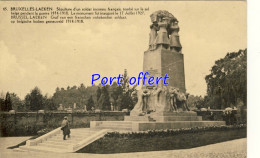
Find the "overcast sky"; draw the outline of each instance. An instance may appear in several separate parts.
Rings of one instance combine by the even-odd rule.
[[[183,50],[185,65],[186,89],[190,94],[199,95],[206,95],[206,89],[205,76],[210,73],[210,69],[214,65],[214,61],[225,56],[226,52],[231,52],[246,48],[246,2],[208,2],[202,1],[196,2],[189,2],[47,2],[27,2],[23,6],[47,6],[60,7],[73,6],[104,7],[149,7],[149,12],[144,16],[132,16],[125,20],[93,20],[89,21],[84,24],[10,24],[10,13],[6,12],[0,12],[0,90],[4,92],[8,91],[17,93],[22,99],[33,88],[37,86],[42,90],[43,94],[48,93],[50,97],[57,87],[78,86],[83,82],[86,86],[91,84],[91,75],[98,72],[102,76],[115,76],[127,69],[130,76],[137,76],[142,71],[143,57],[143,53],[148,48],[150,17],[151,13],[158,10],[167,10],[173,14],[179,21],[180,30],[179,34]],[[19,2],[0,2],[0,6],[16,6]]]

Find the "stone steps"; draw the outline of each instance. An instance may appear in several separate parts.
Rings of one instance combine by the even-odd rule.
[[[20,148],[14,148],[13,151],[16,152],[25,152],[27,151]]]
[[[132,128],[132,123],[122,121],[119,123],[120,122],[106,121],[104,122],[103,122],[97,126],[97,128],[110,129],[116,129],[127,130],[131,130]]]
[[[130,125],[133,123],[130,121],[102,121],[102,124],[115,124],[116,123],[118,125]]]
[[[69,140],[69,139],[65,140],[61,140],[55,141],[49,140],[46,142],[53,144],[61,145],[64,144],[68,145],[72,144],[76,144],[77,142],[78,141],[74,141],[74,142]]]
[[[197,113],[192,111],[186,111],[182,112],[163,112],[153,113],[149,115],[151,116],[197,116]]]
[[[43,146],[21,146],[19,147],[23,150],[32,151],[43,152],[47,152],[45,151],[50,152],[52,152],[65,153],[69,151],[66,149],[61,149],[57,150],[56,148],[52,148]]]
[[[111,129],[126,130],[132,130],[132,126],[118,126],[115,124],[116,125],[111,125],[107,126],[109,125],[104,125],[96,126],[96,128],[101,129]]]
[[[160,122],[175,121],[202,121],[202,116],[154,116],[155,117],[153,117],[155,121],[156,119],[156,122]]]
[[[74,152],[80,149],[98,139],[105,135],[109,130],[103,129],[93,129],[87,128],[75,129],[71,129],[71,136],[69,139],[63,140],[63,134],[58,128],[44,135],[33,140],[28,141],[25,146],[20,146],[18,152],[19,150],[24,151],[28,151],[26,150],[33,151],[62,152],[62,153],[67,152]]]
[[[133,125],[131,124],[119,124],[111,122],[111,123],[102,122],[102,124],[100,124],[100,126],[105,125],[106,126],[108,126],[113,125],[111,126],[115,125],[119,127],[128,127]]]
[[[90,136],[90,134],[88,135],[80,136],[70,135],[70,138],[75,139],[80,139],[84,138],[88,136]],[[57,136],[49,138],[52,139],[57,139],[60,140],[58,139],[63,138],[63,135],[59,135]]]
[[[40,143],[38,146],[43,146],[51,148],[65,149],[66,149],[68,144],[53,144],[47,141],[47,142]]]
[[[87,136],[95,134],[97,132],[91,132],[93,133],[79,134],[75,133],[71,133],[70,136],[74,138],[83,138]],[[64,137],[63,136],[63,134],[59,134],[61,135],[57,135],[50,138]]]

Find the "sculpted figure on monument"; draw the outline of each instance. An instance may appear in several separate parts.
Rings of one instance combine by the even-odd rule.
[[[150,109],[148,105],[148,100],[151,93],[150,92],[148,89],[144,89],[143,91],[142,98],[143,105],[142,110],[143,112],[147,113]]]
[[[174,31],[170,27],[178,21],[172,14],[165,10],[159,10],[150,15],[151,20],[152,24],[150,28],[151,28],[150,39],[149,46],[149,50],[153,50],[157,48],[158,45],[160,45],[166,49],[167,49],[170,47],[171,43],[169,38],[170,34]],[[181,47],[179,42],[178,48]],[[173,43],[177,43],[175,39]],[[174,37],[173,39],[177,38],[174,36],[173,36]],[[155,39],[154,37],[155,35]]]
[[[149,49],[152,50],[156,49],[156,47],[155,40],[157,36],[157,32],[159,29],[158,24],[154,23],[151,25],[150,24],[150,28],[151,30],[149,36],[150,37],[149,40]]]
[[[163,87],[154,87],[154,88],[151,94],[152,94],[151,97],[151,106],[152,106],[154,110],[152,111],[157,112],[169,111],[170,110],[168,102],[168,90],[166,86],[161,86]]]
[[[189,94],[187,93],[180,92],[178,88],[174,88],[172,91],[172,94],[173,92],[175,98],[174,99],[175,102],[173,103],[176,104],[172,106],[176,107],[182,107],[183,111],[190,111],[189,107],[188,106],[187,101]]]
[[[139,90],[137,94],[138,100],[136,104],[131,112],[131,115],[136,115],[134,116],[138,115],[141,116],[139,115],[144,115],[150,112],[151,111],[153,111],[153,107],[150,106],[150,97],[151,93],[149,89],[142,89],[140,90]]]
[[[154,87],[152,90],[148,89],[142,89],[137,92],[138,101],[131,113],[132,116],[142,116],[148,114],[152,112],[158,113],[163,112],[178,111],[178,108],[182,108],[182,111],[190,111],[190,110],[187,103],[188,97],[188,95],[190,94],[181,92],[178,88],[173,87],[169,86],[164,86],[160,87]]]
[[[172,87],[170,87],[169,90],[169,101],[171,109],[171,111],[178,111],[178,108],[176,102],[176,96],[175,98],[176,94],[176,88]]]
[[[170,49],[176,52],[180,52],[182,48],[179,38],[179,34],[178,33],[180,29],[179,30],[178,21],[176,20],[172,20],[170,24],[169,30],[170,38]]]

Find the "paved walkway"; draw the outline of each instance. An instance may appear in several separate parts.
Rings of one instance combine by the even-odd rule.
[[[57,153],[35,152],[20,152],[14,151],[10,149],[6,149],[7,147],[15,145],[29,138],[30,137],[0,137],[0,158],[35,158],[33,157],[40,158],[52,157],[59,158],[74,158],[72,157],[81,158],[85,158],[89,157],[94,158],[108,158],[106,157],[115,158],[158,158],[165,157],[170,158],[168,157],[175,158],[246,158],[246,151],[247,145],[246,147],[247,140],[246,138],[229,141],[200,147],[190,149],[178,150],[159,151],[145,152],[128,153],[103,155],[104,154],[96,154],[74,153]]]

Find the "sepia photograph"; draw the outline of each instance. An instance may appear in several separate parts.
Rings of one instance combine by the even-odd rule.
[[[71,157],[91,157],[133,158],[150,157],[203,158],[247,158],[247,118],[248,112],[247,61],[247,2],[242,0],[226,1],[185,1],[0,1],[0,158],[7,158],[54,157],[58,158]]]

